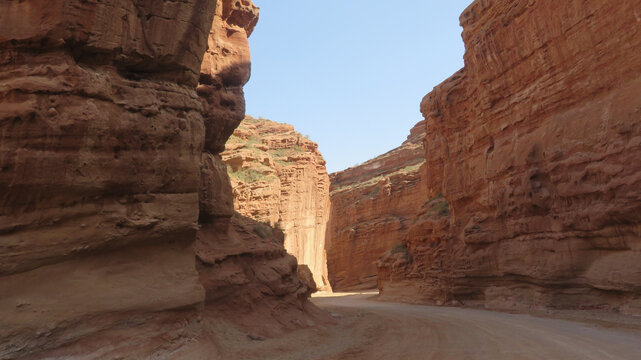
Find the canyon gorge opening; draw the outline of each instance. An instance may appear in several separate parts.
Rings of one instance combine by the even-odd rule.
[[[464,67],[425,95],[420,105],[422,116],[399,147],[348,169],[329,174],[318,144],[286,123],[246,115],[244,88],[251,74],[249,38],[259,22],[259,8],[249,0],[132,1],[128,0],[26,0],[0,2],[0,359],[636,359],[641,353],[641,46],[641,0],[471,1],[460,17],[465,48]]]

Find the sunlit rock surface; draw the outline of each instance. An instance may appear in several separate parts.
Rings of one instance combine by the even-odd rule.
[[[421,183],[421,173],[419,169],[425,161],[422,141],[425,136],[425,122],[419,122],[412,130],[406,141],[399,147],[360,165],[330,175],[331,183],[331,212],[327,235],[327,255],[330,282],[335,290],[371,289],[377,286],[377,260],[386,253],[404,242],[414,217],[424,200],[425,187]]]
[[[421,108],[426,120],[426,203],[408,232],[407,251],[388,256],[379,269],[379,285],[384,297],[438,303],[481,303],[490,308],[525,310],[535,308],[602,308],[641,314],[641,172],[641,66],[639,0],[591,1],[475,1],[461,16],[466,51],[464,68],[425,96]],[[429,210],[448,206],[447,214]]]
[[[325,243],[325,235],[329,212],[329,179],[325,166],[325,162],[318,149],[317,144],[295,131],[291,125],[279,123],[264,119],[247,117],[235,131],[227,144],[227,149],[222,155],[223,162],[227,165],[233,188],[235,209],[241,214],[261,222],[279,227],[285,234],[284,244],[288,252],[296,257],[299,263],[307,266],[311,271],[317,287],[322,290],[331,290],[327,274]]]

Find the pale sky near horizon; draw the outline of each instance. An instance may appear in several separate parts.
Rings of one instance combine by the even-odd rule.
[[[422,119],[419,109],[421,99],[437,85],[463,67],[463,47],[459,16],[472,0],[408,0],[400,2],[377,0],[332,0],[320,1],[284,0],[253,0],[260,9],[260,20],[250,39],[252,58],[252,78],[245,87],[248,115],[291,124],[301,133],[318,143],[330,173],[342,170],[380,155],[400,145],[406,138],[414,124]]]

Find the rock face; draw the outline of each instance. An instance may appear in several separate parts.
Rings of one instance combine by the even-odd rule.
[[[278,123],[264,119],[247,117],[235,131],[227,144],[227,149],[222,155],[223,162],[227,165],[233,188],[235,209],[241,214],[261,222],[280,227],[285,235],[285,247],[289,253],[295,256],[300,264],[306,265],[311,271],[317,287],[322,290],[331,290],[327,274],[325,243],[325,235],[329,212],[329,179],[322,156],[318,150],[317,144],[296,132],[291,125]]]
[[[199,213],[207,229],[214,215],[225,214],[231,224],[231,187],[216,153],[243,115],[241,86],[248,77],[248,61],[225,63],[217,54],[226,54],[230,44],[244,43],[258,14],[250,1],[185,0],[180,2],[67,0],[33,1],[0,3],[0,295],[0,359],[27,358],[211,358],[211,352],[195,349],[215,346],[203,340],[203,303],[212,290],[202,287],[203,273],[198,274],[192,246],[197,236]],[[268,284],[275,299],[294,297],[299,310],[307,305],[301,295],[308,292],[276,240],[267,252],[279,276],[266,274],[271,268],[261,268],[264,274],[246,285]],[[215,285],[218,290],[240,285],[233,278]],[[210,48],[201,72],[208,36]],[[217,224],[215,229],[225,235],[228,229]]]
[[[135,356],[154,354],[162,337],[177,331],[174,341],[164,343],[165,351],[172,351],[193,336],[197,308],[205,296],[194,265],[192,246],[196,234],[200,160],[204,134],[202,104],[195,91],[208,32],[213,18],[215,1],[154,2],[156,1],[48,1],[3,2],[0,7],[0,244],[0,358],[25,357],[67,346],[70,353],[80,347],[86,356],[110,356],[123,352]],[[102,346],[105,339],[131,339]]]
[[[628,313],[641,313],[641,170],[639,160],[641,153],[641,61],[640,1],[572,1],[475,1],[461,16],[466,47],[465,68],[434,89],[423,101],[421,108],[427,122],[425,184],[428,202],[417,217],[405,243],[409,251],[390,256],[381,263],[378,283],[384,295],[440,303],[455,301],[467,303],[478,301],[490,308],[527,309],[548,307],[571,308],[606,308]],[[447,207],[449,212],[429,211]]]
[[[248,39],[258,19],[258,8],[250,1],[223,0],[217,8],[209,38],[209,47],[202,65],[198,93],[203,100],[206,135],[202,157],[199,226],[195,248],[200,279],[206,291],[205,319],[223,319],[251,333],[267,336],[325,321],[325,315],[307,301],[315,286],[306,279],[302,280],[298,273],[305,275],[304,270],[298,268],[296,259],[285,251],[283,233],[266,225],[234,213],[234,198],[226,167],[220,155],[229,137],[245,116],[243,85],[249,80],[251,69]]]
[[[239,327],[243,330],[260,336],[273,336],[288,331],[327,321],[327,315],[310,303],[307,298],[316,290],[314,282],[307,277],[306,267],[299,267],[295,257],[287,253],[284,247],[284,235],[282,231],[236,213],[231,219],[218,219],[213,226],[226,231],[212,231],[213,227],[209,225],[201,234],[195,247],[198,260],[198,269],[201,280],[206,290],[206,302],[205,313],[207,318],[222,319]]]
[[[330,283],[335,290],[375,289],[377,282],[377,270],[376,263],[378,258],[405,241],[408,229],[414,216],[424,201],[425,188],[421,185],[421,174],[418,170],[425,161],[422,141],[425,136],[425,124],[423,120],[415,126],[406,140],[400,147],[360,165],[330,175],[331,183],[331,209],[327,235],[327,259]]]
[[[238,208],[240,199],[235,199],[226,166],[222,161],[220,154],[232,133],[245,117],[245,104],[242,86],[249,80],[251,68],[248,39],[258,19],[258,9],[249,1],[234,2],[225,0],[217,9],[209,40],[209,47],[202,65],[198,94],[204,99],[206,133],[201,172],[199,229],[195,249],[200,279],[206,290],[205,313],[207,318],[223,319],[253,333],[267,336],[326,320],[324,314],[308,302],[309,295],[315,290],[313,282],[302,281],[299,273],[306,275],[304,270],[298,268],[296,259],[284,250],[284,235],[281,231],[234,212],[234,202]]]

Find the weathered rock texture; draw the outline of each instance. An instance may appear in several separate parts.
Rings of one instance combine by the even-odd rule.
[[[202,163],[208,198],[222,202],[200,200],[205,214],[223,212],[225,199],[231,199],[230,184],[215,155],[234,123],[213,115],[223,104],[242,119],[242,92],[238,91],[248,76],[241,72],[249,64],[227,65],[215,56],[218,47],[212,47],[202,75],[200,70],[207,43],[222,44],[223,40],[243,42],[232,31],[243,27],[242,37],[255,21],[250,1],[219,1],[209,0],[157,1],[36,0],[1,2],[0,12],[0,359],[34,358],[212,358],[211,352],[200,352],[193,347],[215,347],[202,341],[201,321],[206,292],[199,280],[192,245],[197,236]],[[282,284],[272,275],[259,278],[273,289],[273,300],[291,296],[306,306],[300,295],[306,291],[295,270],[279,264]],[[217,285],[217,289],[239,285],[230,279]],[[208,92],[206,86],[218,87],[219,93]],[[218,23],[209,36],[215,13]],[[238,95],[232,105],[227,93]],[[292,263],[285,255],[279,255],[283,263]],[[203,146],[213,150],[203,156]]]
[[[249,1],[224,1],[217,9],[209,40],[209,47],[202,65],[198,94],[204,98],[206,136],[202,161],[199,227],[195,248],[200,279],[206,290],[205,312],[207,317],[224,319],[254,334],[273,335],[283,331],[307,326],[323,319],[323,314],[308,302],[309,295],[315,290],[313,283],[301,281],[300,272],[305,276],[304,270],[298,268],[296,259],[285,251],[283,246],[284,236],[282,232],[259,222],[234,213],[234,198],[226,167],[219,154],[225,147],[225,143],[245,116],[245,106],[242,86],[249,80],[251,68],[248,39],[258,18],[258,9]]]
[[[476,1],[462,14],[463,37],[466,47],[465,68],[434,89],[420,105],[426,120],[426,191],[430,200],[409,232],[406,253],[395,254],[380,264],[379,285],[385,295],[442,303],[450,301],[480,301],[490,308],[526,309],[548,307],[613,309],[628,313],[641,313],[641,186],[641,51],[641,0],[606,1],[537,1]],[[427,211],[431,207],[449,207],[449,215]]]
[[[219,218],[212,224],[208,224],[202,232],[195,247],[198,260],[198,269],[201,280],[206,290],[206,302],[205,313],[208,318],[223,319],[254,335],[273,336],[288,330],[292,330],[327,322],[327,315],[313,305],[308,301],[309,297],[316,289],[315,283],[309,279],[309,270],[305,267],[299,267],[295,257],[287,253],[284,247],[284,235],[282,231],[236,213],[232,218]]]
[[[425,161],[422,141],[425,136],[425,125],[423,120],[415,126],[405,142],[399,147],[365,163],[330,175],[331,183],[331,209],[327,235],[327,258],[330,283],[335,290],[371,289],[376,287],[377,268],[376,263],[379,257],[406,240],[407,231],[414,217],[424,200],[425,187],[421,185],[421,174],[418,169]]]
[[[0,358],[26,357],[66,346],[82,348],[86,356],[108,356],[125,353],[133,357],[173,351],[193,336],[197,308],[204,298],[204,291],[199,282],[191,247],[197,230],[199,173],[204,131],[201,101],[195,91],[207,38],[214,13],[215,1],[154,2],[156,1],[8,1],[0,4],[0,292]],[[107,338],[126,341],[111,341],[109,348],[100,345]],[[161,339],[175,333],[171,341]]]
[[[241,214],[256,220],[281,228],[285,235],[285,247],[289,253],[295,256],[300,264],[308,266],[319,289],[330,290],[327,273],[325,243],[325,235],[329,212],[329,179],[322,156],[318,150],[317,144],[296,132],[291,125],[278,123],[269,120],[247,117],[234,133],[227,144],[227,150],[222,154],[223,162],[227,165],[233,188],[235,209]]]

